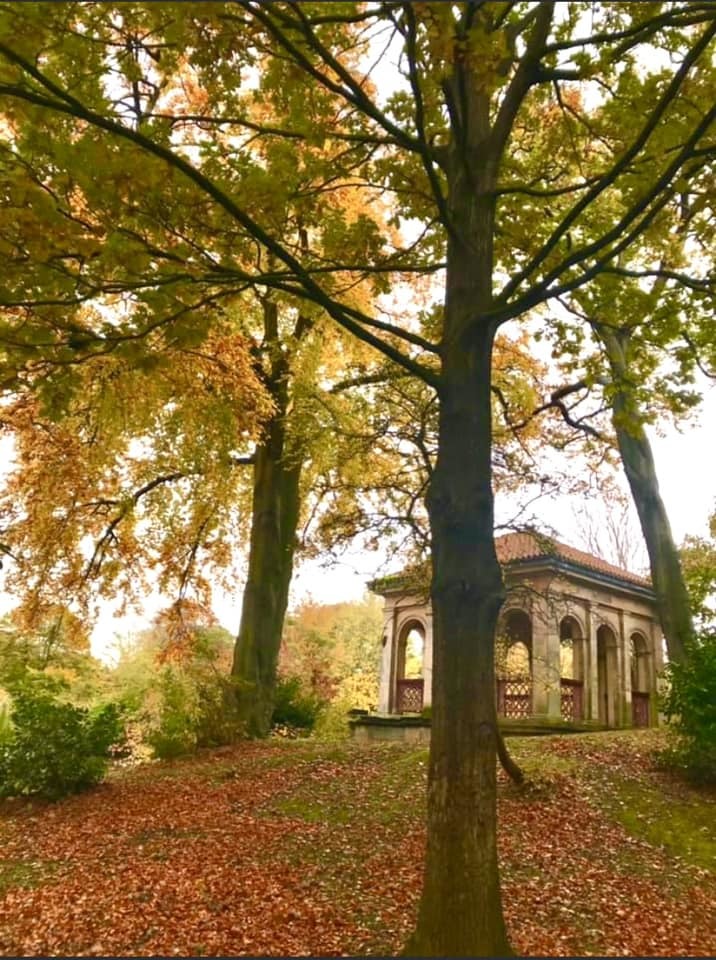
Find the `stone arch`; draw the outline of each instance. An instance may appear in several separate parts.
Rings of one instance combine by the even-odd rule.
[[[560,714],[565,721],[580,721],[584,718],[585,700],[584,684],[586,673],[586,640],[582,626],[578,619],[573,614],[566,614],[559,622],[560,650]]]
[[[652,674],[649,644],[644,634],[639,631],[633,631],[630,636],[629,643],[631,686],[632,718],[632,725],[636,727],[644,727],[649,726],[651,713],[651,678]]]
[[[521,608],[514,607],[507,610],[502,617],[499,630],[498,657],[498,674],[511,678],[526,678],[532,675],[532,620],[529,614]]]
[[[396,651],[395,688],[395,701],[398,713],[418,712],[422,709],[424,692],[424,661],[427,632],[426,625],[420,618],[410,617],[403,622],[399,628]]]
[[[532,620],[529,614],[521,608],[513,607],[505,612],[500,621],[496,646],[497,700],[498,715],[515,718],[526,718],[532,714],[532,665],[533,633]]]
[[[633,631],[630,636],[630,656],[631,684],[632,690],[644,693],[650,692],[651,684],[650,680],[651,671],[649,643],[641,631]]]
[[[401,625],[398,638],[398,663],[397,676],[402,679],[417,679],[423,676],[425,641],[427,633],[425,624],[419,618],[411,617]]]
[[[615,726],[618,721],[618,644],[616,631],[607,623],[603,622],[597,630],[597,681],[598,713],[599,721],[606,726]]]
[[[559,626],[560,642],[560,676],[567,679],[584,682],[586,672],[585,665],[585,635],[582,625],[576,616],[570,613],[561,618]]]

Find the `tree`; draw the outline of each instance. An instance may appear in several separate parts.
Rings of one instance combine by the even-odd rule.
[[[711,375],[714,345],[709,334],[714,306],[713,217],[713,178],[709,167],[697,164],[670,195],[665,195],[657,216],[632,244],[604,268],[593,283],[558,297],[562,309],[553,320],[553,350],[570,376],[581,366],[576,381],[560,390],[560,399],[572,394],[582,403],[592,391],[601,399],[601,410],[610,410],[613,441],[603,430],[601,439],[617,447],[639,519],[649,558],[651,575],[670,660],[683,661],[694,634],[689,598],[669,520],[661,495],[646,425],[688,416],[701,397],[694,387],[696,373]],[[698,107],[698,97],[707,95],[705,86],[694,89],[695,100],[684,101],[669,123],[656,132],[651,150],[667,152],[675,148],[684,124]],[[615,219],[623,216],[633,198],[633,187],[612,198],[611,212]],[[595,124],[574,134],[582,137],[585,149],[599,150],[600,128]],[[572,423],[599,440],[599,431],[594,429],[593,412]],[[701,76],[713,75],[713,63],[700,66]],[[712,102],[708,99],[701,104],[707,111]]]
[[[150,186],[157,199],[175,185],[193,197],[203,216],[220,220],[236,243],[223,249],[219,270],[233,281],[249,282],[316,305],[347,331],[432,387],[438,395],[438,454],[427,497],[433,559],[434,687],[425,876],[417,927],[408,950],[423,955],[507,955],[509,948],[501,909],[496,836],[494,633],[505,590],[494,550],[491,451],[491,360],[496,330],[553,299],[587,285],[647,230],[682,183],[708,164],[708,132],[716,111],[688,107],[695,90],[709,81],[706,65],[716,27],[712,6],[700,3],[596,5],[586,25],[583,5],[506,3],[272,4],[241,0],[194,9],[181,4],[146,5],[140,12],[148,21],[128,49],[161,41],[161,59],[182,54],[192,65],[203,100],[199,123],[237,135],[231,178],[212,157],[193,154],[170,137],[165,113],[153,102],[135,124],[103,80],[121,55],[96,39],[97,23],[110,7],[118,22],[136,9],[122,5],[84,8],[5,7],[0,28],[0,98],[9,124],[26,128],[51,115],[70,136],[105,145],[110,156],[163,171]],[[424,229],[412,247],[397,250],[388,239],[346,257],[326,257],[312,239],[297,248],[270,219],[270,189],[259,195],[255,177],[240,175],[247,129],[291,144],[321,140],[337,144],[352,158],[353,177],[365,195],[393,194],[401,216],[419,220]],[[445,303],[434,332],[424,337],[407,318],[398,323],[347,301],[344,290],[367,274],[383,275],[444,267]],[[600,149],[582,158],[579,140],[571,141],[578,177],[553,156],[529,150],[535,107],[550,108],[554,142],[568,141],[574,118],[562,98],[563,86],[586,82],[596,88],[596,103],[576,110],[579,125],[599,124]],[[234,96],[242,77],[263,97],[282,92],[285,119],[279,129],[248,119]],[[365,75],[382,59],[388,42],[399,57],[400,88],[386,96]],[[336,97],[342,108],[307,130],[304,105],[323,95]],[[645,67],[637,57],[640,50],[668,52],[673,68]],[[198,269],[197,287],[217,282],[214,262]],[[653,150],[663,129],[676,130],[669,150]],[[249,243],[266,255],[248,266],[240,255]],[[626,196],[625,209],[614,219],[614,197]]]
[[[382,629],[382,608],[377,597],[369,596],[359,603],[318,604],[309,600],[303,602],[288,618],[280,658],[280,671],[284,676],[298,678],[304,688],[324,701],[338,700],[356,707],[368,707],[375,699],[379,676],[380,640]]]
[[[598,510],[590,510],[584,503],[575,514],[575,518],[579,524],[581,536],[588,551],[609,561],[625,570],[638,571],[644,564],[644,547],[641,531],[634,526],[633,506],[620,488],[609,477],[596,495],[600,497]]]
[[[713,632],[716,621],[716,544],[716,513],[710,517],[710,537],[687,536],[680,548],[680,558],[694,616],[699,633],[704,634],[709,631]]]
[[[660,230],[647,233],[587,290],[577,291],[563,304],[581,325],[586,323],[594,340],[593,344],[565,336],[561,354],[585,353],[583,374],[574,388],[583,390],[600,383],[603,405],[611,411],[611,424],[647,548],[659,613],[671,661],[683,661],[695,635],[688,592],[666,509],[661,497],[655,465],[645,425],[667,417],[687,417],[701,397],[692,385],[697,371],[705,372],[710,352],[704,334],[711,322],[714,289],[709,242],[712,230],[708,210],[713,191],[710,178],[695,177],[661,213]],[[688,248],[704,250],[692,265],[688,262]],[[557,335],[562,339],[565,325],[559,323]]]
[[[300,517],[302,472],[313,443],[309,370],[336,368],[365,347],[342,344],[320,321],[320,310],[288,303],[279,292],[251,294],[245,281],[225,277],[215,263],[228,248],[235,259],[261,262],[262,251],[238,249],[231,227],[207,218],[181,189],[163,191],[160,210],[153,189],[162,177],[162,165],[142,165],[130,182],[103,143],[68,132],[75,154],[67,161],[67,143],[37,141],[33,121],[12,131],[5,148],[6,216],[15,223],[22,209],[22,233],[5,238],[15,266],[29,259],[44,302],[27,301],[28,274],[7,274],[4,345],[7,389],[15,396],[5,424],[22,446],[21,465],[6,490],[5,535],[13,541],[15,567],[8,583],[18,589],[24,578],[30,618],[59,591],[69,591],[86,616],[93,588],[134,594],[147,586],[146,568],[156,575],[163,589],[208,600],[209,576],[227,568],[229,541],[249,539],[247,580],[233,667],[242,721],[250,734],[266,734],[270,719],[272,690]],[[373,244],[370,216],[347,203],[334,165],[326,185],[316,179],[311,145],[288,154],[281,142],[263,140],[257,148],[248,142],[241,183],[259,195],[274,183],[270,214],[276,230],[300,243],[321,209],[322,253],[357,242],[364,252]],[[110,8],[90,18],[97,42],[107,50],[128,44],[118,63],[99,62],[97,79],[114,70],[115,94],[137,128],[145,124],[152,105],[181,93],[182,108],[196,108],[190,63],[137,37],[154,17],[138,8],[116,19]],[[214,137],[178,115],[171,120],[172,134],[184,145],[203,139],[209,168],[212,149],[230,161],[232,149],[218,129]],[[353,283],[346,300],[359,305],[370,293],[365,283]],[[248,114],[270,120],[271,104],[265,99],[247,106]],[[97,190],[92,171],[100,163],[113,189]],[[89,564],[81,553],[87,536],[96,542]],[[65,30],[64,12],[49,10],[57,30]],[[78,496],[77,468],[81,462],[85,497]],[[327,109],[318,97],[313,111]]]

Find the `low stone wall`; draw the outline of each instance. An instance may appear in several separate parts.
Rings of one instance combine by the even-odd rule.
[[[366,715],[360,717],[352,718],[349,722],[352,735],[357,741],[388,741],[401,742],[420,745],[427,745],[430,741],[430,719],[417,716],[400,716]]]
[[[423,745],[429,744],[431,722],[430,718],[416,715],[397,715],[363,714],[350,717],[349,724],[352,735],[356,740],[364,742],[377,741],[389,741]],[[600,731],[606,728],[597,723],[588,721],[576,723],[557,719],[543,718],[501,719],[499,725],[504,736],[538,736]]]

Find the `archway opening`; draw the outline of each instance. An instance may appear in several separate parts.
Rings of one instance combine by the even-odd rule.
[[[425,644],[425,628],[420,621],[412,620],[403,625],[399,635],[396,668],[396,708],[398,713],[421,712],[423,704],[424,684],[423,671]]]
[[[630,636],[630,665],[632,712],[632,724],[637,727],[644,727],[649,726],[650,714],[650,672],[649,648],[645,637],[640,633],[635,631]]]
[[[530,717],[532,709],[532,622],[528,614],[522,610],[514,609],[507,612],[503,620],[499,631],[496,649],[497,695],[497,709],[499,714],[506,717]]]
[[[585,643],[581,627],[575,617],[565,616],[560,623],[560,706],[563,719],[573,721],[581,720],[584,716],[584,674]]]
[[[606,726],[615,726],[617,722],[617,640],[614,631],[608,625],[604,624],[598,628],[597,639],[598,716],[601,723]]]

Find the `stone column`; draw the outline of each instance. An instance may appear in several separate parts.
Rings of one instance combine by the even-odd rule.
[[[624,699],[624,712],[623,721],[624,725],[631,726],[633,721],[632,694],[632,647],[630,638],[634,630],[634,625],[629,618],[622,623],[623,639],[623,677]]]
[[[615,715],[615,725],[620,726],[630,726],[632,721],[631,710],[631,678],[629,632],[626,627],[624,610],[620,608],[618,612],[619,634],[617,640],[617,667]]]
[[[423,707],[431,705],[432,701],[433,671],[433,624],[432,609],[425,610],[425,633],[423,655],[423,678],[424,682],[423,695]]]
[[[650,721],[653,726],[665,722],[664,716],[659,710],[659,699],[663,684],[660,678],[664,669],[664,642],[661,624],[656,620],[651,623],[650,637],[651,645],[649,658],[650,672]]]
[[[379,685],[378,712],[385,714],[390,712],[392,704],[393,665],[395,657],[395,607],[394,602],[386,598],[384,602],[384,613]]]
[[[586,613],[586,622],[587,634],[585,641],[587,652],[584,681],[585,685],[585,717],[595,721],[599,721],[599,695],[598,672],[597,633],[599,622],[592,604],[588,602]]]
[[[560,663],[560,645],[559,630],[551,598],[547,596],[533,596],[532,608],[532,709],[535,716],[557,719],[561,718]]]

